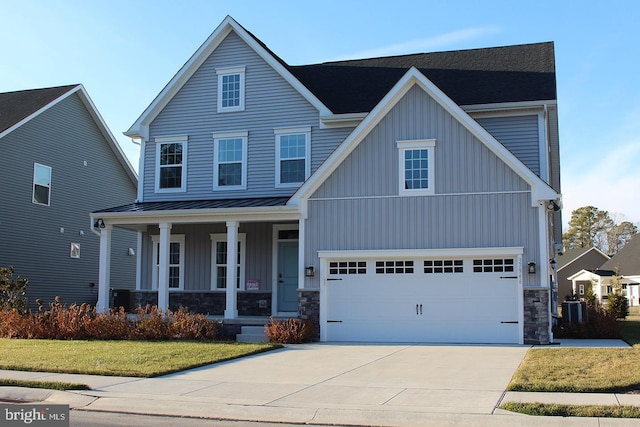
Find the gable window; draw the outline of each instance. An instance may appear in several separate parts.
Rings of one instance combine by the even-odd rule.
[[[32,194],[32,203],[49,206],[50,204],[51,178],[52,176],[52,168],[38,163],[34,163],[33,187]]]
[[[235,133],[214,134],[214,189],[246,189],[246,184],[247,140],[248,132],[237,132]]]
[[[216,73],[218,78],[218,112],[223,112],[244,111],[245,85],[245,66],[240,67],[220,68],[216,69]]]
[[[171,235],[169,251],[169,281],[168,288],[177,290],[184,289],[184,247],[185,239],[184,235],[177,235]],[[153,247],[153,254],[154,266],[152,274],[152,289],[158,289],[160,245],[159,239],[159,235],[152,235]]]
[[[276,141],[276,187],[284,187],[297,186],[305,181],[310,176],[310,151],[311,127],[303,127],[299,128],[275,129]]]
[[[227,258],[228,254],[227,235],[218,233],[210,235],[212,246],[211,279],[212,277],[211,290],[222,289],[226,289],[227,271]],[[245,251],[246,233],[238,233],[238,244],[236,254],[237,271],[236,276],[236,285],[237,289],[243,289],[245,270]]]
[[[435,139],[429,139],[425,140],[397,141],[397,146],[399,153],[399,184],[400,182],[399,194],[404,195],[419,195],[434,194],[434,165]]]
[[[166,192],[177,191],[186,191],[186,156],[187,136],[172,136],[170,137],[156,137],[155,140],[157,145],[156,166],[156,191]]]

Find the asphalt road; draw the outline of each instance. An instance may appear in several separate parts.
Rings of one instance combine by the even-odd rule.
[[[70,426],[75,427],[190,427],[295,427],[299,427],[299,424],[267,423],[239,421],[226,421],[206,419],[151,416],[116,413],[76,410],[72,410],[70,414]]]

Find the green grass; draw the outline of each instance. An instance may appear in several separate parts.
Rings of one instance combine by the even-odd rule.
[[[508,411],[537,416],[587,417],[620,418],[640,418],[640,407],[630,406],[581,405],[570,405],[552,404],[505,402],[499,408]]]
[[[625,341],[631,344],[635,344],[633,348],[536,348],[529,351],[523,362],[515,373],[507,390],[512,391],[557,392],[625,392],[633,390],[640,390],[640,316],[636,315],[627,318],[622,327],[622,335]]]
[[[80,383],[72,383],[52,381],[21,380],[15,379],[4,379],[0,378],[0,386],[26,387],[27,388],[40,388],[44,389],[65,391],[66,390],[89,390],[90,388],[88,385]]]
[[[0,369],[48,372],[143,377],[152,377],[271,350],[282,346],[271,344],[255,344],[208,342],[160,341],[77,341],[0,339]]]

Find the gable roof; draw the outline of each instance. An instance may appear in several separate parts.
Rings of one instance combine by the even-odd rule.
[[[320,186],[338,167],[357,146],[413,86],[417,85],[428,94],[451,115],[464,126],[482,143],[487,147],[530,185],[532,190],[532,207],[540,200],[555,200],[561,196],[526,166],[503,145],[499,142],[417,69],[412,67],[405,74],[366,117],[320,166],[316,171],[296,192],[288,203],[294,205],[311,196]]]
[[[625,276],[640,275],[640,234],[636,234],[618,253],[602,265],[601,268],[615,271],[617,270],[619,274]]]
[[[417,54],[332,62],[308,65],[291,66],[269,49],[264,43],[228,15],[208,38],[174,76],[125,134],[131,137],[148,137],[148,126],[232,30],[319,111],[321,117],[327,118],[334,115],[368,113],[374,108],[409,69],[415,67],[459,105],[478,105],[498,103],[537,101],[552,101],[556,99],[554,42],[549,42],[488,48]]]
[[[107,142],[133,183],[137,186],[137,174],[109,129],[84,88],[81,84],[65,86],[0,93],[0,139],[27,123],[37,116],[73,94],[77,94]]]
[[[79,85],[69,85],[65,86],[0,93],[0,138],[15,128],[19,126],[23,120],[28,119],[32,115],[50,103]]]
[[[151,122],[177,93],[180,89],[227,36],[232,30],[268,64],[319,111],[321,115],[331,115],[330,110],[305,86],[291,74],[287,65],[252,34],[248,32],[231,17],[227,16],[208,38],[174,76],[125,134],[131,137],[141,137],[146,138],[148,134],[148,127]]]
[[[488,48],[417,54],[323,63],[319,64],[289,67],[290,71],[314,93],[335,113],[355,113],[371,111],[400,78],[413,66],[417,69],[459,105],[468,105],[556,99],[555,59],[553,42],[540,43]]]
[[[557,271],[559,271],[586,255],[590,252],[594,252],[602,256],[603,260],[603,263],[610,258],[610,257],[595,247],[588,247],[584,248],[572,248],[565,251],[562,256],[557,257]],[[596,267],[601,267],[599,266],[593,266]]]

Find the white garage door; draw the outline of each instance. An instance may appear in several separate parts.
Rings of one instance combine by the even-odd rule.
[[[480,256],[476,255],[429,258],[327,259],[324,292],[325,305],[324,338],[329,341],[417,342],[476,343],[519,343],[521,327],[519,303],[520,285],[518,256]]]

